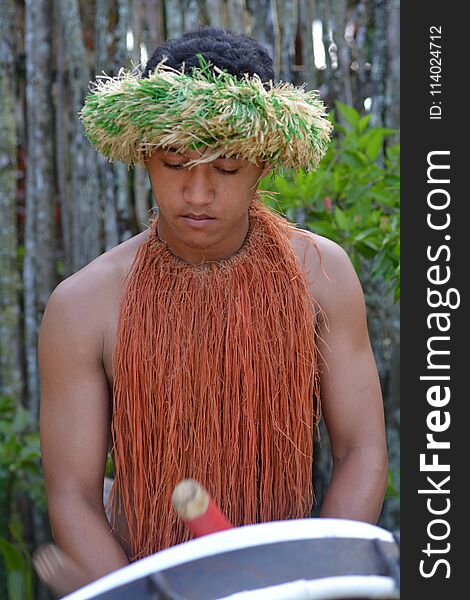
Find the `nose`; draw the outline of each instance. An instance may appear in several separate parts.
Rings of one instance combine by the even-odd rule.
[[[205,164],[197,164],[188,170],[183,192],[183,199],[189,204],[200,207],[211,203],[215,196],[215,190],[212,184],[209,176],[208,169]]]

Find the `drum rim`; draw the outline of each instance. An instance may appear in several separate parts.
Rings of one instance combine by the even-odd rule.
[[[392,533],[378,526],[363,522],[344,519],[322,518],[308,518],[282,521],[273,521],[233,528],[198,538],[166,549],[115,571],[66,596],[61,600],[87,600],[99,594],[107,592],[114,588],[142,578],[146,576],[184,563],[235,550],[281,542],[320,538],[344,538],[377,539],[387,542],[395,542]]]
[[[306,598],[305,593],[314,594],[311,598],[318,600],[332,600],[339,598],[340,593],[342,598],[363,598],[367,596],[371,598],[396,599],[400,598],[398,586],[392,577],[373,575],[346,575],[342,576],[335,576],[312,580],[298,580],[254,590],[242,591],[226,596],[217,598],[216,600],[288,600],[298,598]]]

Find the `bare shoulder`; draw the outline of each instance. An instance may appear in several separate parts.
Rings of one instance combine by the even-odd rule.
[[[348,255],[340,245],[325,237],[304,229],[296,228],[291,239],[307,278],[311,292],[324,310],[338,310],[347,303],[357,303],[362,304],[363,300],[362,289],[354,268]]]
[[[108,325],[109,319],[115,317],[115,310],[120,298],[123,282],[132,264],[137,249],[145,240],[148,233],[143,232],[118,245],[99,256],[77,272],[64,280],[57,286],[51,295],[47,304],[41,328],[42,338],[47,334],[54,335],[56,330],[69,339],[77,339],[85,343],[88,348],[101,352],[104,333]]]

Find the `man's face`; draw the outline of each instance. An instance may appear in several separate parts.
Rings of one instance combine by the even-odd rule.
[[[157,149],[147,161],[146,165],[159,211],[158,231],[160,236],[168,245],[172,252],[187,262],[199,263],[203,260],[214,260],[226,258],[238,250],[242,244],[248,229],[248,209],[256,191],[258,182],[263,173],[263,169],[247,161],[234,158],[220,158],[210,162],[187,167],[186,164],[191,160],[197,159],[200,155],[197,151],[187,152],[183,154],[170,150]]]

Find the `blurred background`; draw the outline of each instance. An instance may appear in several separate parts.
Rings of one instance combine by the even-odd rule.
[[[37,336],[44,308],[54,286],[97,256],[146,228],[154,203],[145,169],[110,163],[97,155],[84,137],[78,118],[90,81],[103,72],[114,77],[120,68],[142,65],[162,41],[201,24],[223,26],[252,35],[267,47],[275,62],[276,79],[319,90],[335,124],[335,136],[317,173],[264,179],[260,188],[277,192],[275,207],[299,225],[335,240],[347,250],[360,277],[366,298],[370,334],[381,380],[385,407],[390,464],[388,491],[379,526],[399,531],[399,142],[399,0],[0,0],[0,599],[53,598],[38,582],[31,568],[31,553],[39,544],[51,540],[41,468],[38,431],[39,399]],[[317,447],[314,475],[317,502],[321,504],[332,469],[327,433],[322,428],[322,445]],[[107,474],[112,476],[112,463],[108,461]]]

